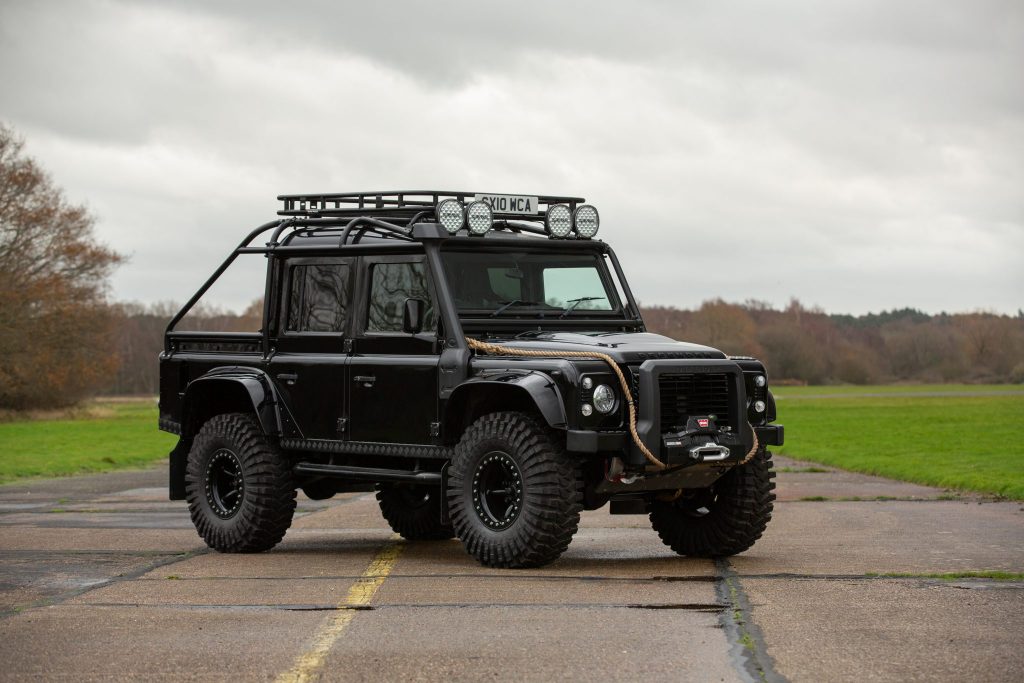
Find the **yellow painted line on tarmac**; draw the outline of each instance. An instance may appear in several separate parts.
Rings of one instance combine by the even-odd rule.
[[[323,665],[327,654],[357,613],[357,609],[347,609],[368,605],[379,588],[391,572],[404,546],[399,541],[400,537],[396,534],[377,554],[338,605],[340,609],[327,620],[316,635],[310,648],[297,658],[292,668],[276,678],[277,683],[297,683],[315,680]]]

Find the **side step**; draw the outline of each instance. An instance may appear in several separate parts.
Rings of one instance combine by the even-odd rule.
[[[441,485],[443,475],[439,472],[417,471],[335,465],[301,462],[294,466],[293,471],[297,474],[337,478],[360,481],[385,482],[398,482],[415,483],[429,485]]]

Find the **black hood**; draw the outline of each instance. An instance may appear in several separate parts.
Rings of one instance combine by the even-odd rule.
[[[487,341],[505,346],[522,349],[578,351],[593,351],[607,354],[620,363],[640,362],[651,359],[726,359],[726,354],[710,347],[677,341],[665,336],[651,333],[596,332],[592,333],[560,332],[538,332],[509,338],[492,338]]]

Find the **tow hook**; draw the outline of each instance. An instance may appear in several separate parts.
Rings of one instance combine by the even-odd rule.
[[[702,445],[689,449],[689,454],[692,459],[701,462],[717,462],[727,459],[730,455],[730,448],[709,441]]]
[[[615,483],[619,483],[628,485],[644,479],[643,475],[638,473],[630,474],[625,473],[625,467],[621,458],[617,457],[613,457],[606,465],[606,473],[605,478],[608,482]]]

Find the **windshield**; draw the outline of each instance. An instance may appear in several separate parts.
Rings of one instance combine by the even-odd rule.
[[[595,254],[534,253],[520,252],[504,253],[444,252],[443,256],[448,280],[456,306],[460,311],[468,310],[487,311],[494,316],[541,312],[558,312],[565,315],[579,315],[588,312],[613,312],[620,307],[601,257]]]

